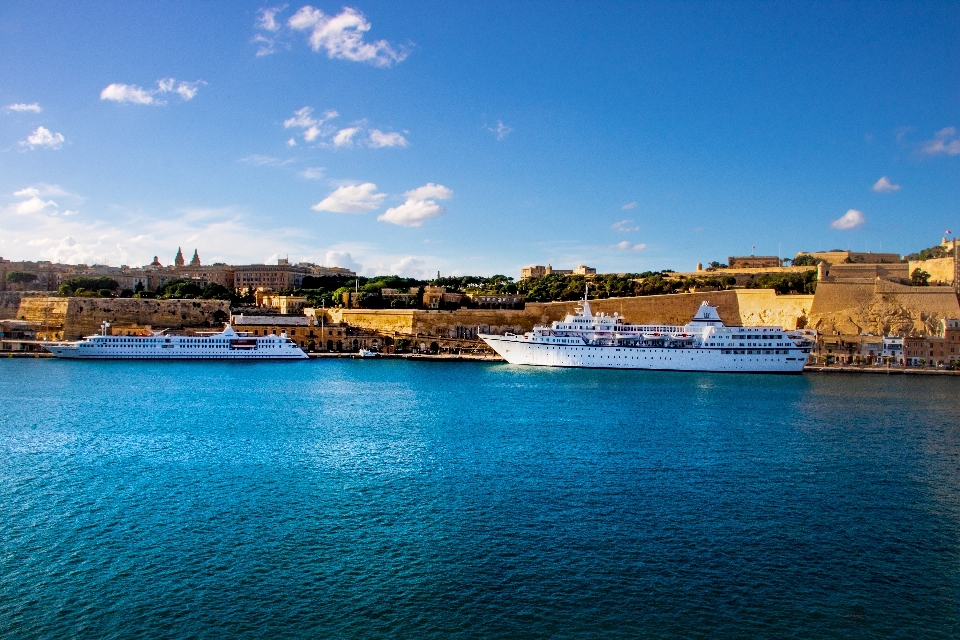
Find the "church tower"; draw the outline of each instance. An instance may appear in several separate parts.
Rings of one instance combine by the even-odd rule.
[[[178,251],[175,258],[174,266],[179,267],[184,266],[185,262],[182,252],[181,248],[178,247]]]
[[[190,266],[194,267],[198,267],[202,265],[199,258],[197,249],[195,249],[195,251],[191,260],[190,265]]]

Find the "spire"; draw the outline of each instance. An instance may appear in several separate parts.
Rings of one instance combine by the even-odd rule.
[[[180,267],[184,266],[185,261],[182,252],[181,248],[178,247],[178,249],[173,266]]]
[[[195,267],[201,266],[200,260],[199,258],[197,249],[196,248],[193,256],[190,262],[190,266],[197,266]]]

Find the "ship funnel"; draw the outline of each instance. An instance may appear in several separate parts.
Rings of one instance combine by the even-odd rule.
[[[724,326],[716,307],[712,305],[708,302],[704,301],[700,306],[697,312],[691,322],[691,324],[695,324],[711,326]]]

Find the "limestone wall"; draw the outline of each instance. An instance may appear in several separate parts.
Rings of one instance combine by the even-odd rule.
[[[590,300],[593,312],[618,313],[635,323],[683,325],[691,319],[704,300],[716,306],[722,320],[729,325],[774,324],[790,329],[806,326],[814,296],[779,296],[772,290],[738,290]],[[528,303],[524,310],[497,310],[463,309],[455,311],[388,310],[332,310],[327,313],[332,322],[342,321],[352,326],[388,335],[424,335],[454,338],[468,338],[478,330],[491,333],[520,332],[561,319],[576,308],[578,301],[548,303]]]
[[[165,300],[35,296],[19,298],[18,308],[13,318],[42,323],[50,337],[72,340],[97,332],[104,320],[119,325],[150,326],[154,328],[178,328],[219,327],[219,323],[229,318],[230,302],[214,300]],[[0,311],[7,314],[13,305],[3,294],[0,298]]]
[[[0,319],[17,319],[21,300],[21,294],[17,292],[0,291]]]
[[[64,328],[64,339],[73,339],[96,332],[104,320],[114,323],[144,325],[157,328],[219,327],[221,322],[226,321],[230,314],[230,302],[217,300],[173,300],[86,298],[69,298]]]
[[[926,260],[914,261],[909,261],[908,265],[908,273],[912,273],[916,267],[931,274],[930,283],[935,283],[947,285],[954,285],[954,258],[950,257]]]
[[[960,318],[960,302],[951,287],[913,287],[882,281],[868,283],[842,282],[820,282],[810,313],[810,327],[823,333],[852,335],[866,333],[911,335],[934,334],[941,319]]]

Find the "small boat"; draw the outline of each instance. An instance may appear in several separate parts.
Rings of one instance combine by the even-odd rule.
[[[363,348],[359,349],[359,358],[374,358],[379,357],[380,354],[376,351],[370,350]]]

